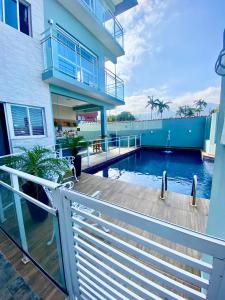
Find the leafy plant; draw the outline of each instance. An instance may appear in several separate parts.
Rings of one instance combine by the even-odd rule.
[[[87,148],[89,145],[90,144],[86,141],[85,141],[83,136],[79,136],[69,139],[68,144],[68,146],[74,156],[76,156],[78,153],[80,148]]]
[[[50,180],[55,177],[58,177],[61,182],[63,179],[63,173],[65,173],[69,170],[69,166],[67,161],[63,159],[56,158],[53,152],[49,149],[40,146],[36,146],[30,150],[24,147],[17,147],[23,152],[19,155],[11,156],[6,163],[9,166],[35,176]]]

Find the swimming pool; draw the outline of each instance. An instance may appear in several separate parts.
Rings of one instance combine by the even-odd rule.
[[[106,177],[123,181],[142,185],[146,187],[157,188],[161,187],[162,174],[165,169],[168,174],[168,191],[191,195],[193,174],[198,176],[197,196],[201,198],[205,198],[209,199],[211,190],[213,167],[213,161],[207,160],[202,160],[200,152],[196,151],[181,151],[175,150],[166,152],[166,151],[160,149],[154,150],[148,150],[142,149],[137,152],[115,163],[90,172],[92,174],[99,176]]]

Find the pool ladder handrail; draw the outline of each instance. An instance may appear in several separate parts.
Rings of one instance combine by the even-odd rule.
[[[192,203],[191,205],[196,207],[197,206],[196,202],[197,192],[197,175],[194,175],[193,177],[192,186],[192,190],[191,194],[192,198]]]
[[[162,179],[161,190],[160,199],[164,200],[165,198],[165,192],[167,191],[168,181],[167,172],[165,169],[163,172]]]

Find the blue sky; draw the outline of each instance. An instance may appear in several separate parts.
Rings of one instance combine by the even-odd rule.
[[[210,103],[219,103],[220,77],[215,74],[214,67],[218,54],[222,47],[222,37],[225,26],[225,0],[139,0],[139,5],[120,16],[119,19],[125,30],[125,47],[126,55],[118,60],[118,64],[117,69],[120,76],[125,80],[126,86],[125,92],[126,102],[126,106],[117,108],[117,112],[125,109],[137,113],[146,113],[145,106],[147,95],[153,95],[167,101],[172,101],[171,110],[174,112],[179,105],[190,104],[195,100],[199,98],[203,98]]]

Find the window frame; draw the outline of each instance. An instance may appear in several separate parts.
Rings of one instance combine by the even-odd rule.
[[[47,130],[45,112],[45,108],[43,107],[35,106],[23,105],[15,103],[7,103],[7,116],[9,127],[11,139],[35,139],[40,138],[47,137]],[[13,118],[12,113],[12,106],[14,106],[26,108],[27,113],[29,130],[30,134],[28,135],[18,135],[20,136],[15,135]],[[44,135],[33,135],[33,131],[31,122],[29,108],[39,109],[41,110],[42,116],[42,120],[44,132]]]
[[[2,0],[2,21],[0,18],[0,22],[2,22],[7,25],[24,34],[31,37],[33,36],[32,29],[32,24],[31,3],[30,3],[25,0],[16,0],[17,14],[17,27],[19,28],[16,28],[6,23],[5,18],[5,0]],[[20,22],[19,7],[19,3],[21,3],[26,6],[28,7],[28,15],[29,31],[29,35],[25,33],[20,30]]]

